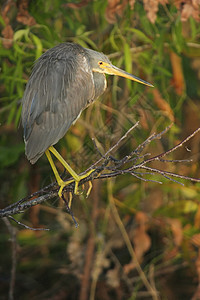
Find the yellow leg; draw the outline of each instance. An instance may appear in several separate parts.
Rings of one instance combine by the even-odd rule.
[[[63,188],[69,184],[74,181],[75,182],[75,186],[74,193],[77,194],[78,192],[78,186],[80,181],[90,175],[94,170],[95,169],[93,169],[89,171],[85,174],[81,175],[81,176],[76,173],[62,157],[56,150],[52,145],[46,152],[45,152],[51,166],[54,173],[59,186],[60,186],[59,192],[58,193],[59,197],[62,197],[62,194]],[[74,179],[75,180],[71,180],[63,181],[58,173],[58,172],[53,161],[51,156],[50,151],[54,154],[54,155],[61,163],[64,167],[70,174]],[[91,189],[92,188],[92,184],[90,182],[89,193]],[[89,194],[88,192],[87,195]]]
[[[57,151],[53,146],[50,146],[48,150],[52,152],[54,155],[60,162],[71,175],[75,180],[77,179],[78,181],[79,177],[79,176],[69,165]]]
[[[67,184],[62,180],[59,174],[53,161],[50,153],[49,150],[45,150],[47,151],[45,153],[48,159],[54,174],[58,183],[58,184],[60,187],[58,194],[61,199],[62,195],[62,192],[64,187],[68,184],[74,181],[72,180],[68,181]]]

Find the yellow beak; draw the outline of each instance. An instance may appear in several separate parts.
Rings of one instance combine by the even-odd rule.
[[[154,87],[153,85],[127,72],[121,69],[120,69],[117,67],[116,66],[105,63],[104,64],[104,70],[106,74],[115,75],[121,76],[122,77],[127,78],[134,81],[141,83],[150,87]]]

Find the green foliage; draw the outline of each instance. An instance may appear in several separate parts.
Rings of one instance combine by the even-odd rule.
[[[9,147],[1,146],[0,147],[0,164],[1,168],[4,168],[14,164],[18,161],[19,157],[24,151],[24,146],[23,144],[19,144],[19,145],[13,147],[7,146]]]
[[[200,34],[200,25],[191,17],[185,22],[181,22],[181,15],[173,3],[159,7],[155,23],[151,23],[141,1],[136,1],[133,11],[128,4],[121,14],[116,12],[113,16],[107,0],[91,1],[79,9],[64,5],[72,3],[61,0],[38,0],[29,2],[29,12],[36,22],[32,27],[15,21],[16,10],[11,17],[10,22],[14,32],[12,46],[5,48],[3,33],[0,40],[0,174],[1,187],[0,192],[0,202],[6,206],[39,189],[54,180],[46,159],[42,157],[33,168],[26,159],[24,153],[23,133],[20,122],[21,107],[20,102],[34,63],[43,52],[59,43],[69,41],[107,54],[113,64],[152,83],[159,93],[156,99],[154,90],[118,77],[107,77],[108,89],[98,102],[84,112],[82,118],[56,146],[77,172],[83,171],[99,157],[90,138],[95,137],[101,150],[105,152],[139,119],[141,126],[119,147],[116,157],[120,158],[134,149],[152,133],[162,131],[174,119],[176,123],[163,139],[149,146],[147,152],[154,154],[161,153],[176,144],[200,124],[199,103],[200,92],[198,67],[200,56],[199,38]],[[144,291],[142,277],[136,279],[137,291],[129,288],[135,280],[135,268],[129,273],[124,273],[126,265],[131,265],[130,254],[127,250],[126,238],[114,212],[112,201],[117,205],[121,219],[127,230],[132,244],[137,244],[134,234],[140,226],[137,222],[138,212],[143,212],[148,218],[148,227],[144,233],[149,236],[151,245],[139,259],[143,263],[146,274],[150,274],[154,263],[160,275],[165,264],[182,266],[187,261],[197,259],[192,238],[200,231],[199,202],[200,186],[187,183],[185,188],[165,179],[162,185],[144,181],[126,175],[116,178],[112,188],[105,182],[99,184],[100,201],[98,210],[99,218],[93,229],[91,213],[95,194],[87,200],[81,196],[75,199],[73,208],[79,219],[80,228],[76,230],[61,210],[62,202],[52,202],[45,206],[40,206],[40,213],[36,210],[19,217],[32,227],[45,225],[51,228],[51,232],[38,234],[22,229],[17,238],[21,248],[19,252],[19,274],[29,278],[25,284],[34,299],[45,291],[45,297],[53,297],[66,283],[68,291],[63,292],[64,298],[69,297],[69,291],[76,292],[82,275],[87,237],[94,231],[96,247],[95,260],[102,252],[102,265],[94,267],[92,281],[101,296],[101,292],[95,279],[96,274],[102,277],[108,293],[115,299],[117,290],[112,286],[108,288],[108,272],[114,264],[120,279],[122,274],[130,280],[131,284],[123,281],[120,287],[124,292],[123,299],[138,299],[136,294]],[[171,170],[187,176],[199,177],[199,165],[197,160],[186,165],[180,164],[170,166]],[[199,158],[198,140],[186,146],[192,151],[181,150],[177,155],[179,160],[191,156]],[[180,222],[183,237],[180,243],[176,244],[176,235],[173,230],[174,220]],[[15,293],[25,298],[30,296],[21,282]],[[186,291],[180,288],[178,294],[181,300],[184,293],[192,299],[193,286]],[[156,285],[164,296],[168,289],[176,290],[174,286],[166,288],[159,287],[159,279],[155,272]],[[186,282],[193,282],[190,277],[193,271],[190,265],[184,273]],[[6,26],[4,18],[0,15],[0,30],[4,30]],[[6,243],[7,235],[1,228],[2,233],[1,242]],[[48,289],[46,285],[44,271],[48,269]],[[169,168],[164,164],[160,164],[158,168]],[[2,289],[3,293],[7,292],[8,284]],[[111,18],[116,18],[116,22],[108,23]],[[126,288],[129,292],[123,290],[123,283]],[[70,281],[69,275],[76,279]],[[9,260],[6,253],[6,265]],[[157,175],[154,179],[161,180]],[[5,251],[1,249],[2,257]],[[2,266],[7,271],[8,267]]]

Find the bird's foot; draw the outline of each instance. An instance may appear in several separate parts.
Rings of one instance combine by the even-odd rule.
[[[84,179],[88,177],[91,173],[95,171],[95,169],[91,169],[93,170],[90,170],[86,173],[82,175],[77,175],[73,177],[75,178],[71,180],[63,181],[60,177],[60,181],[59,179],[58,184],[60,187],[58,194],[61,199],[63,194],[63,189],[68,185],[73,182],[75,182],[74,193],[75,195],[79,195],[80,194],[78,190],[79,182]],[[93,182],[89,181],[89,187],[86,193],[86,197],[88,197],[91,191],[92,187],[92,183]],[[69,207],[71,207],[72,198],[72,194],[70,191],[70,198]]]
[[[63,189],[68,185],[73,182],[75,181],[73,180],[63,181],[61,178],[58,183],[58,184],[60,187],[58,193],[58,195],[61,199],[63,194]]]

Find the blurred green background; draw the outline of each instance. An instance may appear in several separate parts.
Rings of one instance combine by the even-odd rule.
[[[140,126],[127,137],[115,154],[115,158],[121,158],[133,150],[152,133],[161,131],[173,121],[174,125],[164,137],[148,146],[147,152],[156,155],[174,146],[200,126],[200,24],[200,8],[196,1],[134,1],[104,0],[72,2],[61,0],[12,0],[1,3],[0,27],[1,32],[0,39],[0,206],[3,208],[36,191],[55,180],[45,155],[34,166],[28,162],[24,154],[23,134],[20,122],[21,107],[20,102],[35,60],[48,49],[62,42],[75,42],[108,55],[113,64],[153,84],[156,88],[152,89],[119,77],[107,76],[108,87],[103,96],[85,111],[77,122],[55,147],[78,173],[91,166],[99,156],[91,139],[96,138],[101,151],[105,153],[136,121],[140,120]],[[200,185],[185,181],[183,186],[158,176],[150,178],[162,180],[163,184],[142,181],[129,175],[108,180],[95,180],[90,197],[86,199],[85,194],[74,197],[72,209],[80,227],[76,229],[62,202],[57,198],[18,215],[16,219],[32,227],[47,227],[51,231],[31,231],[12,223],[16,232],[16,278],[14,290],[14,299],[165,299],[198,299],[200,274],[199,264],[200,230],[200,208],[199,203]],[[184,175],[199,178],[200,134],[167,159],[182,159],[193,158],[192,162],[185,164],[164,163],[158,162],[151,166]],[[8,299],[12,262],[12,249],[8,224],[1,220],[0,235],[0,299]],[[153,290],[159,293],[154,295]]]

